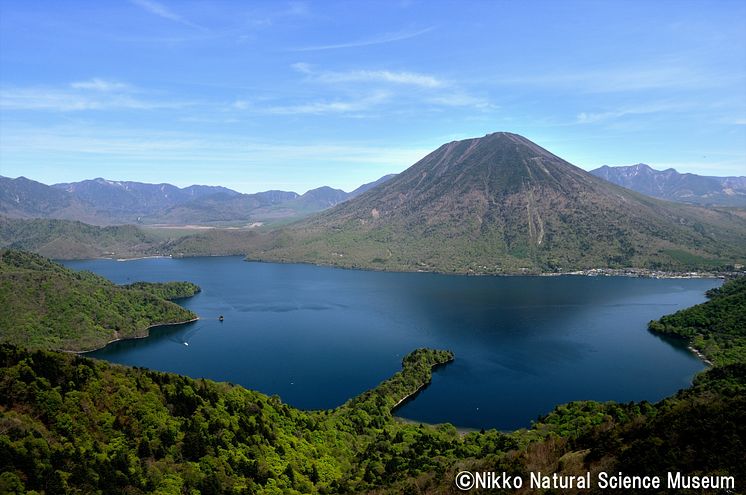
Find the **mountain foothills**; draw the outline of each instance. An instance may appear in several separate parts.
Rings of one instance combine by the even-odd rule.
[[[361,186],[350,193],[324,186],[300,195],[294,192],[268,191],[252,194],[243,194],[224,187],[195,185],[180,189],[170,184],[150,184],[127,181],[113,181],[100,178],[80,182],[57,184],[49,186],[21,177],[14,179],[0,177],[0,214],[12,218],[35,218],[75,220],[97,225],[134,224],[179,224],[222,225],[297,219],[355,197],[392,176],[385,176],[377,181]]]
[[[726,211],[665,202],[622,188],[583,171],[519,135],[504,132],[445,144],[397,176],[351,200],[302,221],[270,233],[247,253],[251,259],[274,261],[300,261],[351,267],[391,270],[418,270],[467,273],[553,272],[602,267],[636,267],[673,270],[734,265],[746,263],[746,219]]]
[[[79,259],[109,257],[121,258],[154,255],[158,254],[158,247],[164,240],[153,231],[148,231],[132,225],[100,227],[75,221],[44,219],[16,219],[0,216],[0,248],[22,249],[57,259]]]
[[[643,194],[667,200],[695,204],[742,207],[746,207],[746,177],[720,177],[704,176],[688,173],[680,173],[671,168],[662,171],[656,170],[645,164],[638,164],[630,166],[623,166],[613,167],[605,165],[589,172],[598,177]]]
[[[151,228],[128,225],[101,227],[68,220],[28,219],[12,219],[0,216],[0,248],[28,250],[55,259],[76,259],[109,258],[122,259],[149,256],[245,255],[248,246],[256,240],[258,233],[252,229],[180,228]]]
[[[197,287],[181,284],[167,287],[138,284],[120,288],[92,274],[72,272],[39,256],[6,250],[2,255],[2,280],[12,279],[14,292],[32,297],[8,296],[4,288],[0,316],[0,369],[0,493],[139,493],[173,494],[454,493],[454,475],[462,470],[503,472],[524,478],[524,488],[503,493],[555,493],[559,490],[529,490],[529,472],[577,476],[602,472],[665,477],[666,472],[682,473],[687,481],[704,479],[730,491],[739,491],[746,475],[743,453],[746,449],[746,355],[729,351],[729,339],[746,329],[746,282],[738,278],[709,293],[710,301],[652,323],[650,329],[719,343],[701,349],[716,365],[697,376],[692,387],[658,403],[617,403],[576,402],[559,406],[528,429],[507,433],[494,431],[460,433],[451,425],[420,425],[398,422],[392,413],[398,403],[430,382],[433,369],[455,359],[451,352],[419,349],[404,357],[401,371],[375,388],[330,411],[300,411],[278,399],[228,384],[109,364],[73,354],[33,349],[64,347],[64,340],[20,339],[25,348],[14,346],[19,313],[29,326],[33,314],[43,322],[44,335],[66,335],[68,323],[47,313],[65,308],[46,299],[65,284],[73,287],[64,297],[75,297],[78,321],[93,321],[110,333],[124,320],[135,321],[148,313],[147,307],[165,304],[161,298],[192,294]],[[594,482],[589,490],[567,489],[561,493],[604,493]],[[138,304],[105,303],[107,298],[127,299],[129,294]],[[682,484],[657,493],[681,493]],[[73,347],[88,345],[84,333]],[[86,298],[96,299],[96,304],[76,304]],[[119,316],[113,318],[106,312],[115,306]]]
[[[56,349],[76,351],[101,347],[113,340],[147,336],[151,326],[184,322],[196,319],[197,315],[167,300],[192,296],[200,290],[196,285],[186,282],[154,283],[139,283],[128,286],[117,286],[102,277],[89,272],[75,272],[35,254],[12,250],[1,250],[0,255],[0,342],[8,342],[27,347],[43,349]]]

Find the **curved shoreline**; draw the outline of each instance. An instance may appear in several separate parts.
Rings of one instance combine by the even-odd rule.
[[[143,330],[147,333],[144,335],[138,335],[130,337],[123,337],[111,340],[101,346],[87,350],[65,350],[65,352],[81,355],[93,352],[104,348],[113,343],[121,341],[142,339],[150,337],[150,330],[157,327],[183,325],[197,321],[201,318],[198,316],[192,319],[180,322],[164,323],[153,324],[148,326]]]
[[[524,277],[528,276],[545,277],[568,276],[608,277],[650,278],[661,279],[726,279],[733,276],[746,275],[746,272],[732,271],[668,271],[634,267],[618,268],[591,268],[560,272],[524,271],[494,272],[464,271],[452,272],[419,268],[413,267],[409,269],[402,267],[394,270],[374,267],[352,266],[339,265],[332,263],[292,260],[274,260],[251,257],[245,254],[206,254],[184,255],[171,254],[163,255],[125,257],[119,258],[108,256],[92,258],[59,258],[68,261],[107,260],[122,262],[152,259],[178,259],[208,257],[241,257],[242,261],[260,263],[272,263],[288,265],[292,264],[351,270],[391,273],[428,273],[442,275],[469,276]]]
[[[290,265],[301,265],[350,270],[390,273],[425,273],[450,276],[503,277],[547,277],[570,276],[605,277],[619,277],[665,279],[722,279],[746,274],[746,272],[730,271],[726,272],[692,271],[661,271],[644,268],[629,267],[625,268],[593,268],[559,272],[524,271],[502,272],[488,272],[466,271],[451,272],[436,270],[431,270],[412,267],[412,269],[401,268],[393,270],[373,267],[353,266],[347,266],[331,263],[291,260],[273,260],[244,256],[242,260],[247,262]],[[203,255],[198,255],[193,257],[199,257]]]
[[[455,361],[455,356],[448,360],[431,366],[431,371],[429,379],[421,384],[418,388],[411,393],[407,394],[393,405],[390,410],[392,415],[397,408],[408,400],[413,399],[418,394],[430,385],[432,381],[432,374],[438,369],[447,365]]]
[[[714,363],[707,358],[704,353],[689,343],[687,347],[688,351],[689,350],[695,355],[703,362],[710,367],[714,366]]]
[[[143,256],[128,258],[101,258],[104,259],[109,259],[114,260],[118,262],[123,262],[140,260],[149,259],[167,259],[174,258],[170,255],[154,255],[150,256]]]

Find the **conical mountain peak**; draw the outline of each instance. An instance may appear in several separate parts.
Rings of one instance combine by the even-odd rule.
[[[666,203],[620,188],[571,164],[524,137],[510,132],[496,132],[482,137],[450,142],[439,147],[399,175],[347,202],[289,228],[275,238],[283,241],[263,251],[259,259],[309,261],[338,265],[399,270],[425,270],[494,273],[561,270],[604,267],[646,267],[655,262],[657,267],[681,268],[681,260],[708,260],[727,251],[733,260],[746,261],[746,221],[731,214]]]

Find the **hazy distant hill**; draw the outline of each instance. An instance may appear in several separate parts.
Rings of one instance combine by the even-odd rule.
[[[96,211],[94,206],[72,194],[23,177],[12,179],[0,176],[0,215],[18,218],[42,218],[75,219],[94,224],[106,223],[106,219]]]
[[[341,189],[337,189],[326,186],[322,186],[308,191],[294,200],[292,204],[302,210],[313,211],[320,211],[329,208],[347,200],[349,198],[349,194]]]
[[[226,223],[240,221],[244,223],[283,221],[296,220],[329,208],[355,197],[365,191],[391,178],[394,174],[385,176],[374,182],[363,185],[349,193],[342,190],[324,186],[310,190],[301,195],[294,192],[278,191],[269,191],[252,194],[237,194],[233,195],[215,194],[201,197],[192,201],[176,205],[150,218],[143,219],[148,223],[160,223],[181,224],[200,223],[205,224]]]
[[[388,174],[373,182],[367,183],[362,185],[348,194],[347,199],[351,199],[358,196],[363,193],[391,179],[398,174]]]
[[[243,194],[224,187],[195,185],[180,189],[170,184],[151,184],[127,181],[112,181],[101,178],[49,186],[24,178],[12,179],[0,177],[0,215],[15,218],[46,218],[76,220],[99,225],[136,223],[147,224],[237,224],[242,225],[284,219],[297,219],[330,207],[353,197],[391,176],[385,176],[377,181],[362,186],[350,193],[328,187],[317,188],[300,195],[294,192],[272,190],[253,194]]]
[[[746,206],[746,177],[724,177],[704,176],[688,173],[680,173],[671,168],[662,171],[656,170],[645,164],[635,164],[637,165],[612,167],[605,165],[590,172],[595,175],[616,184],[638,192],[663,199],[694,204],[732,206]]]
[[[144,216],[155,216],[175,205],[212,195],[220,194],[228,198],[241,194],[223,187],[193,185],[182,189],[169,184],[149,184],[134,182],[112,181],[101,178],[74,183],[58,184],[50,186],[22,177],[15,179],[0,177],[0,214],[15,218],[41,218],[75,220],[97,225],[134,223]]]
[[[303,261],[345,266],[400,270],[429,270],[467,272],[506,272],[609,267],[643,267],[678,268],[746,262],[746,221],[730,213],[659,201],[617,186],[581,170],[519,135],[497,132],[484,137],[445,144],[397,176],[347,202],[275,233],[267,244],[253,248],[249,257],[266,260]]]
[[[220,193],[203,196],[193,200],[176,205],[161,212],[156,213],[141,220],[146,223],[185,224],[210,224],[224,222],[233,222],[237,221],[246,223],[253,219],[257,210],[264,207],[283,204],[297,197],[297,193],[281,191],[268,191],[254,194],[232,194]]]
[[[297,220],[349,200],[397,175],[395,174],[388,174],[373,182],[364,184],[349,193],[326,186],[310,190],[287,201],[266,207],[261,207],[251,212],[253,217],[256,221],[286,221]]]
[[[95,179],[72,183],[54,184],[52,187],[66,191],[94,206],[98,210],[107,214],[113,219],[129,220],[133,217],[154,215],[175,205],[218,193],[230,197],[241,194],[223,187],[194,185],[182,189],[170,184],[151,184],[127,181],[112,181],[101,178]]]

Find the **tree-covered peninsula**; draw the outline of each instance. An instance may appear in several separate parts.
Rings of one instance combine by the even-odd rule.
[[[673,335],[689,340],[693,348],[703,353],[708,360],[716,364],[746,363],[746,277],[739,277],[718,288],[711,289],[706,294],[710,301],[677,312],[650,323],[649,328],[654,332]]]
[[[390,416],[391,405],[429,381],[432,367],[453,359],[446,351],[418,350],[405,357],[402,371],[365,395],[335,410],[303,412],[283,404],[281,400],[235,386],[140,369],[127,368],[69,354],[43,351],[32,352],[6,344],[0,346],[0,472],[0,492],[7,493],[110,493],[209,494],[232,493],[345,493],[373,487],[432,470],[443,470],[446,460],[467,455],[454,427],[422,428],[396,423]],[[494,446],[510,445],[506,437]],[[494,431],[489,438],[504,438]]]
[[[89,272],[75,272],[38,255],[16,250],[0,250],[0,342],[8,342],[30,348],[78,351],[98,348],[113,340],[146,336],[151,326],[184,322],[196,319],[197,315],[168,300],[194,295],[200,288],[189,282],[152,283],[138,283],[127,286],[118,286],[104,278]]]

